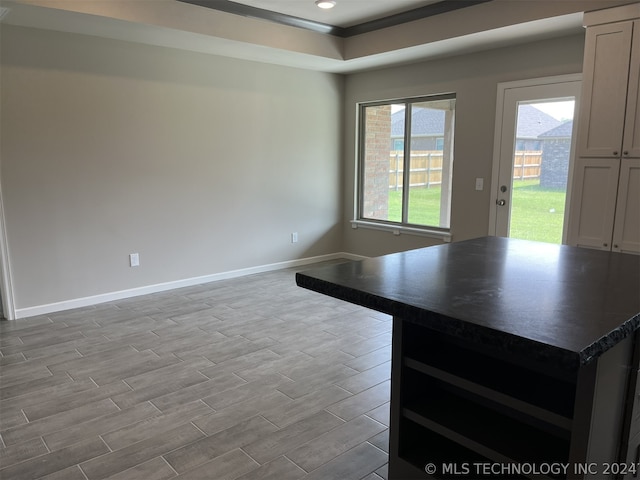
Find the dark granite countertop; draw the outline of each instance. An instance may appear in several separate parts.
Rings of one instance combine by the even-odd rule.
[[[572,370],[588,363],[640,328],[640,256],[496,237],[487,237],[322,267],[297,274],[296,281],[299,286],[401,318],[459,338],[472,341],[511,354],[530,356],[537,361]]]

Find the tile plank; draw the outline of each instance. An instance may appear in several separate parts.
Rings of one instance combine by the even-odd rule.
[[[0,469],[0,478],[4,478],[14,480],[30,480],[54,473],[80,463],[88,459],[98,457],[105,454],[109,451],[106,445],[98,438],[78,443],[68,447],[4,468]]]
[[[124,471],[171,451],[193,442],[203,437],[202,433],[191,424],[186,424],[156,436],[150,437],[144,440],[85,462],[80,465],[83,471],[89,480],[100,480]]]
[[[363,443],[346,452],[335,458],[303,477],[304,480],[324,480],[329,479],[352,480],[358,480],[374,472],[387,463],[387,454],[368,443]]]
[[[104,399],[95,402],[89,403],[77,408],[50,416],[22,425],[4,430],[0,432],[6,445],[14,445],[26,441],[35,437],[39,437],[58,430],[70,424],[79,424],[97,417],[118,411],[118,407],[109,399]]]
[[[163,411],[197,400],[221,393],[247,383],[239,377],[230,373],[222,373],[221,375],[214,377],[209,380],[186,387],[180,390],[162,395],[151,400],[156,407]]]
[[[82,391],[63,396],[23,409],[27,419],[31,422],[80,407],[100,400],[107,399],[115,395],[131,391],[130,387],[120,380],[113,383],[95,388]]]
[[[7,467],[20,462],[48,453],[49,451],[46,446],[40,438],[35,438],[26,442],[4,448],[0,448],[0,465]]]
[[[262,412],[278,407],[284,407],[293,400],[276,390],[275,391],[249,398],[242,402],[238,402],[193,421],[195,425],[208,435],[212,435],[218,432],[234,425],[245,419],[262,414]]]
[[[328,432],[287,453],[288,458],[308,472],[312,471],[333,459],[381,432],[386,430],[385,426],[365,416],[360,416],[335,428]]]
[[[40,478],[40,480],[86,480],[86,477],[80,469],[78,465],[76,465],[55,472]]]
[[[207,381],[207,377],[201,374],[197,371],[189,371],[188,369],[183,373],[177,373],[171,376],[167,376],[165,381],[159,381],[155,375],[148,377],[155,378],[156,383],[138,389],[132,390],[113,396],[112,399],[120,408],[125,408],[149,400],[182,390],[183,389]]]
[[[232,480],[237,478],[241,475],[257,468],[258,464],[241,450],[237,449],[218,457],[203,465],[178,476],[176,480],[202,480],[211,477],[211,472],[215,472],[215,476],[216,480]]]
[[[302,444],[307,442],[344,423],[339,419],[325,411],[321,411],[317,413],[297,422],[291,424],[264,438],[259,439],[243,448],[244,451],[261,464],[270,461]]]
[[[132,444],[143,441],[147,438],[159,436],[166,432],[170,431],[196,419],[212,412],[208,406],[200,401],[195,401],[175,408],[157,415],[150,415],[146,417],[141,417],[135,422],[108,432],[102,435],[103,439],[111,449],[116,450],[124,448]]]
[[[387,402],[390,397],[390,382],[386,381],[334,404],[328,407],[327,410],[345,420],[349,420],[369,411],[374,409]]]
[[[84,438],[89,438],[95,436],[104,435],[154,416],[158,416],[160,413],[154,406],[149,403],[143,403],[133,407],[107,414],[79,424],[73,424],[61,429],[43,436],[43,440],[51,450],[56,450],[75,443]]]
[[[301,478],[307,473],[286,457],[279,457],[276,459],[262,465],[256,469],[238,478],[238,480],[296,480]]]
[[[177,474],[166,462],[162,457],[158,457],[130,468],[124,471],[108,477],[108,480],[165,480],[175,478]]]
[[[314,413],[329,407],[338,402],[351,396],[348,392],[333,385],[329,385],[294,400],[286,405],[276,407],[264,413],[265,418],[274,423],[280,427],[284,427],[299,420],[301,420]]]
[[[389,361],[364,371],[356,375],[352,375],[344,380],[336,382],[336,385],[352,393],[359,393],[383,382],[390,380],[391,372],[391,362]]]
[[[256,416],[215,434],[207,437],[170,453],[164,456],[165,460],[179,473],[183,473],[231,451],[249,444],[262,437],[270,437],[277,430],[276,426],[267,421],[262,417]]]

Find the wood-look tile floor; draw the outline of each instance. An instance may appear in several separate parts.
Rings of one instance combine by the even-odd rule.
[[[381,480],[387,476],[391,323],[390,317],[296,287],[293,268],[227,280],[32,318],[0,322],[0,480],[39,479],[90,480],[233,479]]]

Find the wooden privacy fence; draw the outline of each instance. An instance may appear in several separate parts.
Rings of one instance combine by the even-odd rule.
[[[535,178],[539,178],[541,173],[542,151],[516,151],[514,155],[514,161],[513,178],[521,180]]]
[[[412,151],[410,165],[410,187],[423,186],[427,188],[442,184],[443,151],[437,151]],[[514,167],[513,171],[514,179],[528,179],[540,177],[542,156],[542,151],[516,151],[514,157]],[[404,164],[404,153],[401,149],[396,151],[390,151],[389,188],[395,190],[401,189],[403,184]]]
[[[410,187],[423,186],[427,188],[434,185],[440,185],[442,181],[442,175],[443,151],[412,151],[410,162]],[[389,185],[390,189],[398,190],[402,188],[403,183],[404,163],[404,151],[390,151]]]

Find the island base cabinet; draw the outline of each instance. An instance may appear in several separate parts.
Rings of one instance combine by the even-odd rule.
[[[624,464],[634,464],[640,466],[640,332],[636,332],[635,337],[634,356],[632,363],[632,372],[629,381],[624,423],[623,428],[622,457]],[[636,471],[628,471],[622,475],[623,480],[636,480],[640,479],[640,470]]]
[[[628,338],[595,360],[580,368],[564,369],[511,352],[504,352],[499,344],[493,349],[446,335],[396,317],[393,326],[392,374],[389,480],[432,478],[446,479],[523,478],[575,479],[619,477],[604,475],[605,464],[619,461],[625,418],[625,405],[633,366],[632,337]]]

